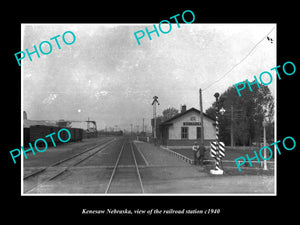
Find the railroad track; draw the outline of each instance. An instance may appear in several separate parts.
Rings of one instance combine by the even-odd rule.
[[[37,185],[35,181],[33,185],[26,185],[27,187],[24,188],[24,193],[28,193],[37,191],[41,186],[54,179],[60,176],[68,170],[68,169],[77,165],[91,157],[97,153],[105,149],[116,140],[115,138],[111,140],[109,140],[87,149],[82,152],[76,154],[55,163],[47,167],[30,174],[24,177],[24,185],[25,187],[25,181],[28,181],[33,179],[37,177],[38,180]],[[41,176],[38,175],[42,175],[42,179]]]
[[[106,189],[105,194],[114,193],[144,193],[144,188],[136,158],[133,148],[132,141],[131,143],[128,139],[124,141],[122,146],[111,175]],[[123,164],[124,162],[132,164],[133,162],[134,166],[130,165],[126,166],[120,164],[121,160]]]

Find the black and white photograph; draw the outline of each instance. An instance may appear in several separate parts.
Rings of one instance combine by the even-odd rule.
[[[280,218],[288,220],[296,219],[298,207],[290,203],[297,202],[298,185],[297,116],[298,112],[297,57],[298,45],[296,19],[296,5],[289,2],[228,2],[206,1],[187,6],[173,2],[165,5],[152,2],[111,2],[86,2],[32,3],[24,2],[4,7],[2,36],[4,40],[1,105],[2,119],[2,187],[4,220],[12,222],[22,218],[22,223],[79,223],[90,224],[139,222],[172,223],[172,219],[179,223],[215,224],[255,222],[260,223],[272,223]]]
[[[277,69],[277,23],[193,23],[193,12],[188,10],[175,20],[164,20],[160,23],[119,24],[89,23],[58,24],[54,23],[22,23],[21,28],[21,50],[16,56],[16,66],[21,66],[21,92],[22,150],[11,152],[12,162],[21,157],[21,195],[90,195],[120,196],[133,195],[160,196],[193,195],[204,196],[235,195],[272,196],[276,195],[277,170],[276,163],[278,152],[276,148],[276,85],[279,75],[291,74],[296,66],[291,62],[284,62]],[[286,147],[292,148],[293,140],[285,139]]]

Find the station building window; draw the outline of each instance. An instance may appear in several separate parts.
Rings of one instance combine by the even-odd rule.
[[[181,139],[188,139],[188,127],[181,127]]]
[[[197,127],[197,132],[196,130],[197,138],[198,139],[202,138],[201,137],[201,127]]]

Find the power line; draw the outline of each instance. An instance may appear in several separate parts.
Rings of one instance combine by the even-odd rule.
[[[267,36],[268,38],[268,36],[275,28],[274,26],[268,33],[267,35],[266,35],[256,44],[254,46],[247,55],[243,58],[236,64],[227,72],[221,77],[217,80],[212,83],[205,88],[204,87],[203,91],[207,89],[214,84],[218,82],[222,79],[228,74],[236,67],[244,61],[255,49]]]

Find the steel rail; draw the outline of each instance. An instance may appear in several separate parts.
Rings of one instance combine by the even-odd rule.
[[[125,144],[127,144],[127,141],[130,146],[131,151],[134,162],[134,167],[136,170],[137,174],[141,189],[142,193],[144,193],[144,190],[142,181],[139,170],[136,159],[133,149],[132,142],[128,142],[128,140],[125,140],[122,146],[121,150],[119,154],[116,162],[111,176],[106,189],[105,193],[106,195],[109,191],[112,183],[115,177],[116,172],[118,168],[122,168],[124,166],[120,166],[119,163],[120,159],[124,149]],[[129,167],[128,165],[127,167]],[[130,167],[132,167],[131,165]]]
[[[77,165],[83,161],[91,157],[99,152],[104,150],[105,149],[112,143],[116,140],[115,138],[113,139],[108,141],[100,144],[102,146],[98,150],[74,163],[64,168],[49,178],[34,186],[23,192],[26,193],[27,193],[52,180],[66,172],[68,169],[72,167]],[[79,154],[74,155],[66,159],[60,161],[42,170],[35,173],[33,174],[35,175],[39,173],[44,172],[48,169],[52,167],[56,166],[62,163],[79,156],[100,146],[98,145],[97,145]],[[27,178],[29,177],[28,175]]]
[[[62,164],[62,163],[70,160],[85,153],[94,149],[111,141],[115,139],[110,139],[110,140],[100,143],[87,149],[82,152],[75,154],[69,157],[54,163],[49,166],[35,172],[25,176],[22,178],[25,180],[42,172],[52,167],[54,167],[60,164]]]
[[[135,155],[134,151],[133,150],[133,146],[131,141],[130,144],[130,145],[134,161],[135,162],[135,166],[138,176],[141,188],[143,194],[145,193],[144,190],[142,181],[139,170]]]
[[[116,162],[111,176],[106,189],[105,192],[105,194],[107,194],[109,190],[113,179],[116,172],[116,170],[118,166],[120,159],[122,153],[126,142],[126,140],[125,140],[122,146]]]

